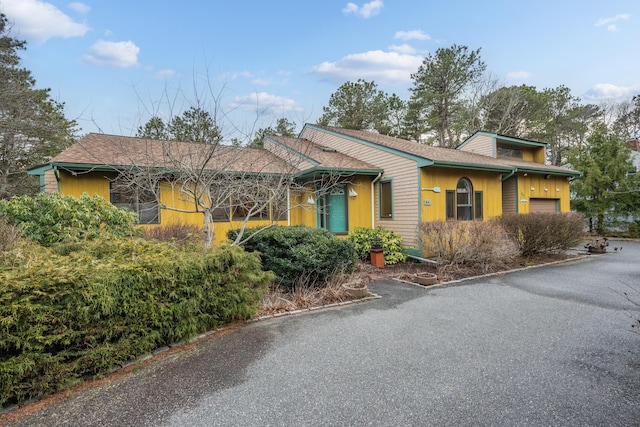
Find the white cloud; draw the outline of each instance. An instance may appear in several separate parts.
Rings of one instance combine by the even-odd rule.
[[[354,14],[363,18],[366,19],[376,15],[379,13],[383,6],[383,0],[372,0],[370,3],[366,3],[361,6],[356,5],[355,3],[349,2],[342,10],[344,14]]]
[[[416,53],[416,49],[411,46],[407,44],[404,44],[400,45],[390,45],[388,50],[402,54],[406,54],[411,55],[415,53]]]
[[[426,34],[421,30],[413,30],[409,31],[400,31],[396,32],[394,38],[404,40],[429,40],[432,38],[427,34]]]
[[[614,23],[622,20],[626,20],[630,19],[631,15],[629,14],[619,14],[612,17],[602,18],[595,22],[595,26],[602,26],[607,25],[608,31],[616,31],[618,30],[617,26],[612,23]]]
[[[132,41],[120,42],[111,42],[102,40],[98,40],[92,47],[90,53],[84,56],[83,61],[93,65],[125,68],[137,65],[137,57],[140,50]]]
[[[31,41],[44,42],[53,37],[61,37],[66,38],[84,36],[90,28],[86,24],[76,22],[53,5],[49,3],[39,0],[3,0],[1,4],[3,11],[9,18],[15,22],[14,29],[19,36]]]
[[[512,81],[523,81],[528,79],[533,75],[529,72],[525,71],[516,71],[512,72],[508,72],[506,76],[507,80]]]
[[[175,70],[167,69],[157,71],[154,75],[154,78],[161,80],[164,80],[169,79],[173,77],[177,74]]]
[[[322,79],[339,83],[349,80],[356,80],[360,78],[367,80],[373,80],[378,83],[383,82],[390,83],[411,82],[411,74],[416,72],[423,60],[420,56],[407,54],[403,54],[396,52],[386,52],[378,50],[363,53],[353,54],[347,56],[335,62],[324,62],[314,68],[312,72]]]
[[[271,85],[272,82],[271,79],[262,79],[258,78],[251,81],[251,83],[257,85],[266,86]]]
[[[241,109],[248,112],[261,114],[280,114],[293,111],[300,112],[304,110],[297,101],[264,92],[257,92],[246,96],[236,97],[230,106],[233,109]]]
[[[608,83],[600,83],[595,85],[585,93],[585,98],[593,101],[620,100],[630,98],[640,90],[640,84],[629,86],[619,86]]]
[[[91,9],[91,8],[83,3],[79,2],[73,2],[68,4],[68,7],[73,10],[77,13],[82,14],[87,14]]]

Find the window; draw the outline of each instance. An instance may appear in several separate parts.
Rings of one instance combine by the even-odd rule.
[[[288,209],[289,211],[288,202],[289,196],[288,191],[282,191],[278,196],[276,200],[272,204],[272,221],[282,221],[288,219]]]
[[[483,191],[474,191],[470,180],[466,178],[461,178],[458,182],[456,190],[446,190],[446,220],[457,220],[466,221],[475,219],[478,220],[483,220]]]
[[[470,181],[465,178],[461,178],[458,182],[456,189],[457,218],[459,220],[473,220],[473,214],[472,209],[473,205],[472,200],[472,186]]]
[[[137,187],[131,184],[115,181],[110,181],[110,202],[117,207],[127,209],[133,211],[138,215],[138,223],[143,224],[159,224],[159,205],[154,192]]]
[[[522,159],[523,157],[523,150],[521,149],[498,146],[497,148],[497,152],[498,158],[513,158]]]
[[[236,196],[233,200],[233,205],[232,209],[233,213],[232,220],[245,220],[247,217],[251,220],[269,219],[269,205],[264,202],[264,199],[255,198],[248,194]]]
[[[477,191],[473,194],[475,195],[474,206],[474,219],[477,220],[483,220],[483,192],[479,191]]]
[[[380,181],[380,218],[393,218],[393,210],[392,187],[392,183],[391,179],[386,181]]]

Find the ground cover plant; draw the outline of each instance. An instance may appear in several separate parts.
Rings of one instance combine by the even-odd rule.
[[[104,373],[160,346],[188,338],[221,324],[254,316],[274,275],[263,271],[257,255],[244,252],[241,248],[225,246],[206,251],[199,246],[178,246],[150,240],[113,238],[63,244],[44,247],[31,242],[22,242],[3,256],[0,268],[0,400],[0,407],[53,392],[79,379]]]
[[[258,252],[262,261],[263,268],[274,272],[277,283],[289,289],[293,289],[298,285],[323,287],[335,274],[350,274],[353,270],[356,259],[355,246],[348,240],[338,238],[327,230],[299,226],[287,227],[275,226],[267,229],[245,229],[245,237],[250,239],[242,246],[249,252]],[[230,230],[228,234],[229,239],[234,240],[237,234],[237,230]]]

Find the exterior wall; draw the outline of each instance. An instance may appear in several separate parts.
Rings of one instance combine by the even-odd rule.
[[[455,190],[460,178],[465,177],[471,181],[474,191],[483,191],[483,219],[486,220],[502,214],[502,186],[501,175],[496,172],[491,172],[432,167],[424,167],[421,171],[421,188],[427,188],[440,187],[442,192],[438,193],[428,190],[421,191],[421,200],[422,222],[441,220],[446,220],[446,190]],[[426,199],[430,206],[424,204]]]
[[[383,228],[397,233],[402,237],[406,246],[418,246],[418,235],[419,211],[418,206],[419,200],[418,169],[416,161],[396,154],[383,147],[378,148],[354,141],[352,139],[309,127],[306,127],[300,137],[305,138],[317,144],[333,148],[340,152],[384,169],[383,179],[393,179],[393,218],[380,218],[379,207],[379,185],[376,185],[374,197],[374,223],[370,226],[375,227],[379,226]]]
[[[513,213],[517,213],[517,205],[518,201],[517,194],[517,178],[513,177],[503,182],[502,191],[502,208],[503,214]]]
[[[44,192],[46,193],[57,192],[58,190],[58,183],[55,175],[55,171],[52,169],[44,172]]]
[[[525,176],[522,174],[518,174],[518,182],[517,186],[518,192],[518,213],[530,213],[529,201],[531,198],[542,199],[559,199],[560,208],[559,212],[570,212],[570,205],[569,183],[566,177],[559,176],[557,177],[553,176],[546,180],[544,174],[529,174]]]
[[[160,189],[160,202],[170,208],[160,210],[160,224],[140,224],[144,228],[151,228],[179,223],[203,227],[204,216],[201,212],[180,212],[179,210],[193,211],[195,206],[193,202],[186,199],[180,195],[178,190],[172,191],[169,185],[163,184]],[[60,170],[60,193],[76,197],[86,193],[90,195],[98,195],[108,200],[110,199],[110,179],[116,178],[114,173],[92,172],[75,176]],[[243,221],[228,221],[224,222],[213,222],[214,244],[222,244],[228,241],[226,235],[228,230],[241,227]],[[271,220],[249,220],[247,227],[257,227],[271,224]],[[287,225],[287,221],[278,221],[278,225]]]
[[[70,172],[63,171],[59,171],[60,184],[59,189],[62,194],[78,197],[85,193],[91,196],[98,195],[108,200],[110,199],[110,189],[109,180],[115,178],[116,174],[103,172],[95,172],[81,173],[74,177]]]
[[[495,157],[496,155],[494,148],[494,141],[492,137],[487,135],[477,135],[473,139],[464,145],[459,148],[461,151],[465,151],[480,154],[491,157]]]
[[[350,179],[350,183],[347,186],[347,191],[351,189],[355,190],[358,195],[354,197],[348,196],[348,231],[361,227],[372,228],[371,199],[371,183],[374,178],[367,176],[355,176]],[[303,193],[297,195],[293,195],[291,199],[291,225],[303,225],[315,228],[317,225],[317,214],[316,205],[312,205],[307,202],[309,196],[318,199],[315,193],[311,188]]]

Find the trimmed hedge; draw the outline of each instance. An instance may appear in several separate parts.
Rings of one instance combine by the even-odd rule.
[[[369,259],[372,240],[375,237],[380,238],[384,252],[385,263],[390,265],[405,262],[407,257],[403,250],[403,239],[397,234],[391,231],[388,231],[378,227],[374,229],[359,227],[350,232],[348,237],[354,244],[359,259],[364,260]]]
[[[345,239],[339,239],[327,230],[298,226],[287,227],[281,226],[274,226],[266,229],[262,228],[246,229],[244,237],[251,237],[244,245],[247,251],[260,253],[263,268],[274,272],[278,283],[290,289],[294,289],[299,284],[315,286],[323,286],[336,274],[350,274],[354,270],[356,255],[353,243]],[[228,235],[229,240],[234,240],[239,230],[229,230]]]
[[[51,393],[78,379],[106,372],[166,344],[186,339],[226,322],[248,318],[256,313],[273,275],[263,272],[257,255],[245,253],[241,248],[226,246],[207,251],[192,246],[179,248],[166,243],[137,239],[118,239],[66,244],[48,248],[29,243],[18,245],[0,266],[0,406]]]
[[[527,255],[538,253],[559,253],[579,245],[583,242],[585,235],[584,230],[585,226],[583,214],[579,213],[530,213],[526,214],[507,214],[491,219],[506,230],[519,247],[522,254]]]
[[[103,236],[127,237],[139,233],[136,223],[137,217],[135,213],[123,209],[119,209],[100,196],[91,196],[84,194],[79,197],[65,196],[59,193],[40,193],[35,196],[28,196],[14,197],[8,200],[0,200],[0,216],[6,216],[12,223],[20,226],[23,237],[33,240],[45,246],[60,242],[78,241],[97,238]]]

